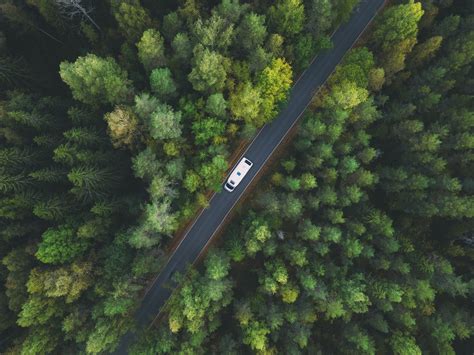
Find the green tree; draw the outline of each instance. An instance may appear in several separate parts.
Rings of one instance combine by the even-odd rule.
[[[219,120],[214,118],[208,118],[197,121],[195,121],[192,126],[192,130],[194,134],[196,144],[200,145],[204,145],[211,141],[215,142],[218,138],[222,136],[225,131],[225,122]]]
[[[277,0],[276,3],[269,8],[268,13],[269,20],[272,27],[275,31],[289,37],[295,36],[297,34],[302,31],[305,21],[305,17],[304,6],[301,0]]]
[[[206,104],[206,112],[211,115],[218,117],[224,117],[226,113],[227,106],[227,102],[224,97],[221,93],[211,94],[207,99]]]
[[[127,106],[119,105],[112,112],[105,114],[104,118],[108,126],[108,133],[111,138],[114,147],[132,147],[137,143],[137,139],[140,133],[139,120],[131,108]]]
[[[270,65],[264,69],[259,78],[258,84],[257,86],[261,93],[262,100],[261,111],[262,123],[267,122],[275,116],[277,112],[277,105],[286,99],[287,95],[292,83],[292,70],[290,65],[285,60],[278,58],[272,61]]]
[[[195,22],[193,31],[197,41],[203,45],[203,46],[212,50],[223,50],[231,45],[234,35],[234,27],[232,23],[229,24],[226,20],[218,15],[214,12],[209,19],[204,21],[200,18]]]
[[[229,104],[230,110],[234,118],[244,120],[246,123],[251,124],[258,126],[261,124],[259,120],[260,107],[262,103],[261,95],[259,90],[252,86],[251,82],[246,82],[239,85],[234,93],[232,93],[229,99]]]
[[[417,67],[434,57],[436,53],[440,47],[442,43],[443,38],[440,36],[433,36],[428,39],[424,42],[417,45],[413,48],[413,53],[411,54],[410,63],[413,67]]]
[[[418,32],[418,27],[417,25],[423,14],[422,6],[420,2],[414,2],[414,0],[410,0],[409,3],[391,7],[384,12],[382,16],[378,20],[378,25],[373,34],[373,39],[377,45],[381,47],[385,51],[391,49],[391,47],[409,38],[415,38]]]
[[[89,54],[79,58],[73,63],[63,61],[60,65],[60,75],[63,80],[71,89],[74,98],[84,103],[92,105],[105,104],[113,104],[123,102],[127,100],[131,92],[130,82],[127,78],[127,73],[119,67],[113,58],[109,57],[104,59],[93,54]]]
[[[218,53],[202,47],[198,47],[195,49],[192,72],[187,76],[196,91],[214,93],[223,89],[227,77],[228,63],[229,65],[228,59]]]
[[[153,22],[148,13],[140,4],[139,0],[129,0],[116,3],[112,3],[112,11],[120,30],[129,42],[135,42],[147,28],[153,27]]]
[[[265,23],[265,16],[261,15],[252,12],[245,15],[237,28],[237,32],[236,37],[239,38],[238,47],[243,49],[246,53],[250,53],[257,48],[262,46],[267,34]]]
[[[65,225],[55,229],[50,228],[44,234],[43,232],[42,240],[36,253],[36,257],[41,261],[45,263],[56,264],[70,261],[82,253],[87,249],[88,245],[86,241],[77,239],[75,231],[72,227]]]
[[[149,118],[149,121],[147,122],[150,134],[154,139],[171,139],[180,137],[181,133],[181,113],[173,110],[171,106],[164,104],[158,105]]]
[[[150,75],[150,85],[153,92],[160,97],[165,98],[172,96],[176,93],[177,88],[175,83],[173,79],[171,71],[167,68],[157,68],[152,71]]]
[[[166,64],[164,49],[164,40],[160,33],[156,30],[152,29],[149,29],[144,32],[139,41],[136,45],[138,50],[138,56],[145,69],[149,72],[158,67],[163,66]]]
[[[174,37],[172,41],[171,46],[174,52],[175,58],[182,62],[187,62],[192,56],[192,45],[188,35],[185,33],[180,32]]]
[[[323,34],[330,29],[332,22],[333,15],[332,11],[332,5],[331,1],[327,0],[311,0],[308,7],[307,16],[308,17],[306,27],[314,38],[317,38]]]

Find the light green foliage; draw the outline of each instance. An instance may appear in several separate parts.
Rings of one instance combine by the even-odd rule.
[[[84,252],[88,248],[88,243],[84,240],[77,238],[75,231],[72,227],[64,225],[56,229],[49,229],[43,233],[42,240],[39,245],[38,251],[36,252],[36,256],[41,262],[49,264],[60,264],[71,260]]]
[[[391,7],[384,12],[382,16],[378,21],[378,25],[373,35],[374,41],[384,50],[389,50],[393,46],[407,39],[416,37],[418,30],[417,24],[423,14],[423,10],[420,2],[415,2],[414,0],[410,0],[409,3]]]
[[[228,260],[222,253],[211,253],[206,261],[206,271],[205,275],[199,275],[195,272],[191,273],[190,277],[175,296],[170,300],[170,315],[168,320],[169,328],[173,333],[178,333],[181,329],[192,334],[197,334],[202,328],[217,321],[216,314],[218,311],[230,303],[232,294],[232,284],[229,279],[225,279],[230,265]]]
[[[214,118],[207,118],[194,122],[192,126],[192,130],[195,138],[196,144],[201,145],[207,144],[210,141],[214,141],[219,140],[219,137],[221,137],[225,131],[225,122],[219,120]]]
[[[155,139],[161,140],[164,139],[171,139],[180,137],[181,133],[181,113],[173,111],[172,107],[168,105],[164,104],[159,104],[152,113],[147,123],[151,136]]]
[[[243,120],[247,123],[257,126],[261,125],[260,118],[259,120],[261,105],[263,101],[261,97],[260,91],[249,82],[244,83],[239,85],[234,93],[231,94],[229,101],[230,110],[234,118]]]
[[[217,52],[208,49],[206,48],[198,47],[195,49],[193,69],[188,77],[194,89],[201,92],[214,93],[221,90],[224,86],[227,77],[228,59]]]
[[[130,107],[124,106],[116,106],[113,112],[105,114],[104,118],[108,126],[108,133],[112,141],[113,147],[132,147],[136,143],[139,132],[139,123],[137,117]]]
[[[227,276],[230,266],[228,257],[224,253],[214,252],[208,255],[205,262],[206,268],[206,272],[210,279],[214,280],[218,280],[222,279]]]
[[[156,30],[152,29],[149,29],[144,32],[139,41],[136,45],[138,50],[138,56],[145,69],[149,72],[158,67],[166,65],[164,50],[164,41],[160,33]]]
[[[374,68],[374,58],[372,53],[365,47],[361,47],[353,50],[349,53],[344,60],[343,65],[338,66],[335,73],[331,78],[331,82],[336,83],[344,80],[351,81],[361,88],[367,88],[370,71]]]
[[[147,28],[153,27],[153,22],[148,13],[140,4],[139,0],[128,0],[116,3],[112,8],[113,10],[113,14],[117,22],[119,29],[129,42],[133,42],[137,40]]]
[[[203,164],[199,170],[199,174],[203,181],[206,187],[216,189],[220,189],[220,187],[224,172],[226,171],[228,166],[225,158],[221,155],[217,155],[212,158],[211,162]]]
[[[29,327],[35,325],[43,325],[48,323],[52,318],[61,314],[63,310],[59,306],[57,300],[49,298],[42,297],[37,295],[31,295],[28,299],[23,305],[17,321],[18,325],[22,327]]]
[[[150,75],[150,85],[153,92],[159,97],[163,99],[174,95],[177,89],[176,85],[173,79],[171,71],[167,68],[157,68],[152,71]]]
[[[157,157],[150,147],[148,147],[135,156],[132,161],[132,165],[134,173],[137,177],[151,180],[161,169],[162,165],[157,159]]]
[[[123,320],[119,318],[101,317],[98,320],[94,328],[88,336],[86,344],[86,352],[92,354],[96,354],[115,349],[121,336],[127,331],[127,323]]]
[[[233,24],[229,24],[225,19],[214,13],[210,18],[204,21],[200,17],[194,25],[194,34],[198,42],[202,44],[205,47],[214,50],[222,50],[231,45],[234,35],[234,31]]]
[[[415,340],[412,337],[406,336],[399,332],[398,332],[392,336],[390,340],[391,347],[393,352],[398,355],[404,354],[415,355],[421,355],[422,353],[420,349],[416,344]]]
[[[245,15],[242,20],[238,27],[236,36],[239,40],[238,45],[244,49],[247,53],[251,53],[257,48],[263,45],[263,43],[267,35],[267,32],[265,24],[265,16],[261,15],[252,12]]]
[[[269,20],[273,29],[279,33],[290,37],[295,35],[302,31],[305,21],[305,13],[303,4],[301,0],[277,0],[276,3],[269,8],[268,13]]]
[[[207,99],[206,104],[206,112],[217,117],[224,117],[226,113],[227,106],[227,102],[224,97],[221,93],[211,94]]]
[[[192,193],[196,191],[199,187],[200,186],[202,181],[200,176],[196,173],[193,171],[186,171],[186,176],[184,180],[184,186],[188,191]]]
[[[286,99],[287,95],[292,83],[292,70],[290,65],[280,58],[277,58],[272,61],[270,65],[264,69],[259,78],[258,86],[257,86],[261,93],[262,100],[261,109],[261,114],[260,116],[263,122],[259,121],[256,127],[272,119],[277,112],[277,105]]]
[[[262,249],[265,243],[271,238],[272,234],[270,229],[268,225],[264,220],[256,218],[251,220],[249,220],[249,227],[245,235],[245,244],[248,254],[252,256]]]
[[[92,265],[89,263],[74,263],[69,267],[62,267],[52,270],[41,270],[37,268],[31,271],[27,285],[28,292],[34,294],[43,294],[49,297],[65,297],[66,302],[70,303],[76,300],[92,283]]]
[[[131,92],[130,83],[127,77],[127,73],[118,66],[114,59],[109,57],[104,59],[93,54],[89,54],[79,58],[73,63],[63,61],[60,65],[60,75],[62,79],[70,88],[75,99],[84,103],[92,105],[105,104],[113,104],[126,101]]]
[[[53,329],[47,326],[43,326],[41,327],[37,327],[31,332],[27,336],[23,341],[21,345],[21,354],[24,355],[47,353],[53,353],[55,350],[59,341],[59,337],[56,329]]]
[[[331,107],[336,107],[338,106],[344,109],[349,109],[355,107],[368,98],[368,94],[367,90],[357,86],[354,82],[350,82],[345,80],[343,82],[333,88],[331,95],[326,98],[325,104]]]

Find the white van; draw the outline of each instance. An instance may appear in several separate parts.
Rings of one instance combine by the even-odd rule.
[[[231,192],[235,189],[245,176],[253,165],[251,161],[244,157],[237,165],[232,172],[224,185],[224,187],[227,191]]]

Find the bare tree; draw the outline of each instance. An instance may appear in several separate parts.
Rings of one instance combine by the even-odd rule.
[[[89,14],[95,9],[92,7],[88,7],[82,3],[82,0],[55,0],[60,10],[63,14],[71,19],[78,15],[89,20],[100,32],[101,29]]]

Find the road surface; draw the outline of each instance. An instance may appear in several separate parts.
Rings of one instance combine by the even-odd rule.
[[[300,77],[291,90],[290,97],[286,106],[274,121],[264,127],[258,134],[243,155],[254,163],[252,168],[232,193],[223,190],[212,197],[209,207],[202,212],[188,231],[146,294],[135,316],[138,327],[145,327],[151,324],[172,293],[170,278],[174,272],[184,271],[188,265],[195,261],[206,246],[245,191],[290,130],[304,112],[316,92],[325,82],[345,54],[353,45],[383,5],[384,0],[362,0],[359,7],[355,9],[348,23],[339,27],[332,37],[333,48],[317,56],[308,68]],[[135,336],[129,333],[123,337],[115,354],[126,354],[129,345]]]

